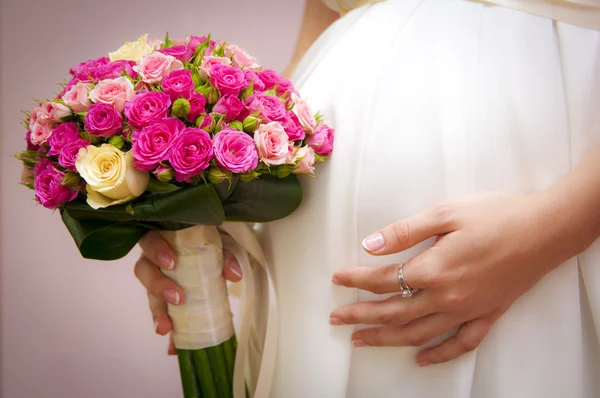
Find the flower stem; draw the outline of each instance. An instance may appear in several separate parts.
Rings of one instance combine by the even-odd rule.
[[[196,377],[194,370],[194,363],[193,363],[191,351],[187,350],[182,350],[178,349],[177,353],[184,396],[184,398],[202,398],[198,385]]]
[[[199,349],[197,350],[192,350],[191,353],[194,365],[196,377],[197,377],[199,389],[200,389],[202,398],[219,398],[211,369],[211,364],[206,349]]]

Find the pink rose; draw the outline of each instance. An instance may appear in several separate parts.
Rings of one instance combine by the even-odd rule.
[[[211,114],[207,114],[202,121],[202,122],[199,128],[202,129],[210,128],[211,124],[212,126],[213,118]]]
[[[100,81],[89,94],[89,99],[95,103],[104,103],[112,106],[119,112],[123,112],[126,102],[132,98],[134,94],[134,87],[130,80],[126,77],[121,77],[114,79],[109,79]]]
[[[206,80],[210,78],[211,74],[211,70],[213,66],[218,65],[224,65],[231,66],[231,60],[225,57],[205,56],[203,59],[199,69],[200,75],[202,79]]]
[[[130,77],[134,79],[137,77],[137,73],[132,69],[136,65],[136,61],[124,60],[118,60],[104,65],[97,79],[113,79],[124,76],[123,75],[124,72]]]
[[[85,83],[81,82],[77,82],[77,83],[71,86],[69,90],[65,92],[62,98],[66,105],[70,107],[74,112],[83,112],[89,108],[90,102],[88,97],[90,90],[89,86]]]
[[[75,166],[78,155],[81,148],[86,148],[90,144],[88,141],[81,139],[77,139],[73,141],[66,144],[62,149],[58,157],[58,161],[60,165],[71,171],[76,171],[76,166]]]
[[[125,115],[127,116],[129,124],[136,129],[140,129],[146,126],[151,122],[155,120],[160,120],[167,117],[171,106],[171,100],[167,94],[159,92],[144,92],[136,95],[128,102],[126,103],[125,110]]]
[[[214,150],[214,154],[218,165],[226,170],[236,173],[244,173],[255,169],[258,164],[258,156],[256,148],[252,138],[246,133],[237,130],[226,128],[215,135],[213,140]]]
[[[168,118],[158,121],[152,122],[141,130],[134,133],[132,139],[133,143],[132,147],[132,151],[135,161],[134,163],[136,168],[143,171],[151,171],[157,167],[159,163],[167,159],[171,144],[185,127],[184,123],[178,119],[174,118]]]
[[[54,209],[67,202],[73,200],[77,196],[78,192],[61,184],[63,180],[64,176],[51,162],[39,162],[34,171],[34,184],[35,196],[38,202],[48,209]]]
[[[31,131],[27,131],[25,139],[26,143],[26,149],[29,151],[37,151],[41,148],[39,146],[32,143],[31,140]]]
[[[217,103],[213,106],[213,112],[225,115],[226,122],[233,120],[238,117],[244,108],[244,105],[241,101],[237,96],[230,95],[226,95],[221,97]]]
[[[210,83],[219,91],[221,95],[225,95],[229,94],[238,96],[242,89],[246,88],[246,80],[243,72],[233,67],[220,64],[212,66],[210,70]]]
[[[286,110],[281,100],[277,97],[260,93],[255,93],[246,100],[246,104],[248,107],[249,114],[258,114],[262,120],[266,122],[283,120],[286,115]]]
[[[62,104],[54,102],[47,102],[41,104],[44,113],[44,117],[48,122],[53,123],[59,123],[62,119],[67,117],[72,114],[71,110],[66,106]]]
[[[171,47],[158,50],[158,52],[162,53],[166,55],[170,55],[184,63],[188,63],[194,54],[195,48],[193,50],[191,47],[184,45],[178,45]]]
[[[297,94],[293,93],[291,98],[294,103],[294,106],[292,110],[297,117],[300,123],[304,129],[307,133],[312,134],[317,124],[315,119],[310,109],[304,100],[301,99]]]
[[[45,111],[42,105],[37,105],[32,111],[30,115],[29,122],[30,127],[32,131],[36,129],[42,125],[51,125],[52,123]]]
[[[191,71],[183,69],[171,72],[163,81],[162,84],[163,91],[168,95],[173,102],[179,98],[189,99],[194,92],[195,85],[193,80]]]
[[[296,163],[293,173],[297,174],[312,175],[314,174],[314,169],[315,157],[314,150],[308,146],[304,146],[299,149],[294,156],[293,162]]]
[[[289,144],[287,135],[280,123],[276,122],[273,122],[261,125],[254,133],[254,139],[260,160],[268,166],[285,164],[289,153]]]
[[[30,139],[32,144],[38,146],[46,143],[51,135],[53,130],[49,124],[41,124],[39,123],[34,126],[32,126]]]
[[[103,73],[104,67],[110,63],[110,59],[107,57],[102,57],[100,58],[91,60],[83,62],[76,66],[71,68],[69,72],[75,77],[79,76],[87,80],[81,80],[83,81],[92,81],[89,79],[98,79],[101,74]]]
[[[69,122],[58,125],[54,130],[48,140],[48,144],[50,145],[50,149],[47,154],[49,156],[58,156],[62,150],[66,145],[79,139],[80,139],[79,130],[75,122]]]
[[[325,124],[321,124],[315,131],[314,135],[310,136],[307,141],[307,144],[314,149],[316,153],[322,156],[326,156],[330,155],[333,149],[334,134],[334,130]]]
[[[88,112],[85,117],[85,130],[89,132],[92,135],[102,137],[109,137],[122,131],[123,125],[123,118],[121,113],[111,106],[107,104],[100,103],[91,105]]]
[[[242,48],[236,45],[232,44],[226,44],[224,48],[226,58],[232,58],[234,65],[242,69],[249,69],[254,71],[258,71],[261,67],[256,58],[253,57],[249,54]]]
[[[190,105],[190,111],[186,119],[193,123],[201,116],[201,114],[205,112],[206,100],[203,96],[199,93],[194,92],[188,101],[189,101]]]
[[[257,73],[253,71],[248,69],[244,69],[243,71],[245,75],[246,83],[247,86],[249,87],[252,82],[253,84],[253,90],[256,92],[261,92],[266,90],[265,84],[264,83],[259,77]]]
[[[270,69],[267,69],[262,71],[257,74],[258,76],[264,84],[265,90],[269,90],[275,87],[277,95],[283,95],[293,89],[293,86],[291,82],[278,74],[278,73]]]
[[[210,135],[206,131],[196,128],[186,128],[174,140],[169,153],[169,161],[175,172],[175,177],[178,182],[191,182],[191,179],[207,168],[208,168],[210,160],[214,157],[212,143]]]
[[[291,141],[303,141],[306,135],[303,128],[300,124],[296,115],[289,110],[284,118],[281,122],[288,136]]]
[[[171,71],[184,69],[182,62],[170,55],[166,55],[159,52],[155,52],[142,58],[139,65],[133,67],[134,71],[138,72],[144,82],[152,84],[160,83]]]
[[[207,40],[207,37],[203,36],[191,36],[189,42],[188,40],[187,46],[191,49],[193,53],[195,52],[198,46],[199,46]]]

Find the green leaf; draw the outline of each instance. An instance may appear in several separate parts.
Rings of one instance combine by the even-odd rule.
[[[81,221],[76,220],[70,216],[68,211],[62,211],[62,220],[70,232],[83,257],[88,259],[107,260],[114,260],[124,257],[138,242],[148,229],[137,225],[134,223],[119,223],[108,221],[93,220]]]
[[[168,48],[173,46],[174,45],[169,38],[169,35],[167,31],[164,42],[164,47],[162,48]]]
[[[172,192],[182,188],[175,185],[160,181],[155,178],[151,177],[149,181],[149,183],[147,187],[147,191],[154,193],[161,193]],[[172,170],[170,170],[171,172],[172,174]]]
[[[294,212],[300,204],[303,196],[301,185],[296,175],[291,175],[284,179],[280,179],[274,176],[262,175],[261,177],[246,183],[236,177],[228,190],[227,184],[220,184],[214,187],[222,200],[227,221],[262,222],[268,222],[283,218]]]

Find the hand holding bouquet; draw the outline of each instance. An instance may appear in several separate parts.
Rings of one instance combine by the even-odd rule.
[[[235,45],[195,36],[172,43],[167,36],[164,41],[147,41],[147,35],[104,57],[82,63],[70,69],[71,79],[56,98],[38,103],[25,120],[27,150],[17,155],[31,173],[32,179],[24,183],[34,190],[36,200],[46,208],[59,210],[82,255],[87,258],[110,260],[125,256],[148,230],[160,230],[174,247],[179,257],[177,271],[168,274],[186,290],[186,303],[169,309],[174,325],[185,397],[231,396],[243,394],[243,384],[232,387],[235,345],[226,287],[221,274],[221,252],[223,243],[216,227],[227,221],[265,222],[288,216],[301,203],[302,191],[296,175],[314,175],[314,164],[325,159],[332,152],[333,130],[322,122],[321,116],[313,114],[290,82],[272,70],[262,69],[257,60]],[[264,261],[254,249],[253,260]]]

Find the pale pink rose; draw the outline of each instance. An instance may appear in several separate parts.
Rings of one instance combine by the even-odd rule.
[[[41,145],[46,143],[51,135],[53,130],[49,124],[45,124],[37,123],[31,130],[31,134],[30,139],[31,143],[35,145]]]
[[[89,86],[85,83],[79,82],[72,86],[64,95],[62,99],[74,112],[82,112],[88,109],[90,102],[88,97],[90,90]]]
[[[205,56],[203,59],[202,63],[199,68],[199,72],[201,77],[206,80],[211,77],[210,71],[213,66],[219,64],[230,66],[231,65],[231,61],[229,58],[225,57]]]
[[[315,170],[314,171],[315,155],[314,150],[310,147],[306,146],[299,149],[294,156],[293,162],[297,163],[293,172],[296,174],[313,175]]]
[[[261,125],[254,133],[254,140],[257,147],[260,160],[267,165],[277,165],[286,164],[289,152],[289,143],[287,134],[279,122],[272,122],[270,123]]]
[[[261,67],[257,59],[253,57],[249,54],[242,48],[236,45],[232,44],[225,44],[224,50],[226,58],[232,58],[235,66],[237,66],[241,69],[247,69],[255,71],[259,71]]]
[[[294,104],[292,111],[296,116],[301,125],[307,133],[312,134],[312,133],[316,127],[317,123],[308,105],[305,101],[300,98],[297,94],[293,93],[291,97]]]
[[[159,52],[155,52],[142,58],[139,65],[133,67],[134,71],[138,72],[144,82],[151,84],[159,83],[172,71],[184,69],[183,63],[172,56],[163,54]]]
[[[37,105],[32,111],[30,115],[30,119],[29,123],[32,130],[38,127],[39,125],[50,124],[50,123],[44,110],[41,105]]]
[[[61,119],[69,116],[72,114],[71,109],[64,105],[59,103],[53,102],[48,102],[40,104],[44,112],[46,120],[51,123],[56,123],[61,122]]]
[[[102,103],[113,106],[118,112],[123,112],[126,102],[132,98],[134,94],[134,87],[130,80],[126,77],[122,76],[115,79],[108,79],[100,81],[89,94],[89,99],[95,103]]]

